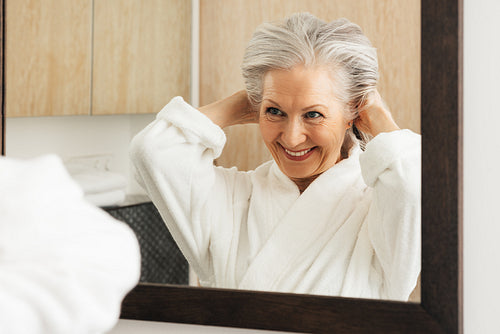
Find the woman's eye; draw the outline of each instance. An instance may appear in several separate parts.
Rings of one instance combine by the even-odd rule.
[[[316,118],[322,117],[324,116],[320,113],[315,111],[309,111],[311,112],[307,112],[305,115],[306,118],[313,118],[311,119]]]
[[[277,116],[281,116],[283,115],[282,111],[279,110],[279,109],[272,107],[270,107],[266,109],[266,113],[270,114],[268,115]]]

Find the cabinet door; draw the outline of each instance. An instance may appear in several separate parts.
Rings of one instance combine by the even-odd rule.
[[[25,116],[72,115],[82,115],[89,114],[90,106],[91,42],[91,16],[92,0],[15,0],[6,2],[6,54],[6,115],[12,117]]]
[[[111,114],[130,114],[157,113],[173,96],[180,95],[189,101],[191,26],[191,1],[181,0],[95,0],[94,17],[94,52],[92,102],[92,115]]]

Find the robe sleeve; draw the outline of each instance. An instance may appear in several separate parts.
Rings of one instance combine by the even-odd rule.
[[[366,184],[373,189],[373,199],[367,216],[368,232],[369,238],[375,252],[375,267],[382,269],[383,285],[380,293],[382,298],[402,300],[407,299],[415,286],[420,272],[421,262],[421,136],[408,130],[399,130],[388,133],[381,133],[368,143],[365,151],[360,156],[362,174]]]
[[[57,156],[46,156],[24,161],[0,157],[0,333],[101,333],[109,331],[117,322],[123,297],[139,281],[140,267],[139,246],[134,234],[130,228],[84,200],[83,193],[70,177]]]
[[[220,176],[221,168],[214,167],[213,161],[220,155],[226,140],[224,132],[206,116],[188,104],[179,96],[169,102],[159,113],[154,121],[138,134],[131,142],[131,157],[135,167],[136,178],[146,191],[159,211],[168,228],[182,252],[199,277],[201,281],[210,281],[213,274],[212,258],[210,253],[212,226],[212,221],[217,220],[223,222],[230,220],[232,207],[227,200],[224,175]],[[221,236],[221,231],[217,230],[217,234]]]

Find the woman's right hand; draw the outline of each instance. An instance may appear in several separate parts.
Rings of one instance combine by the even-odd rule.
[[[206,115],[208,117],[216,124],[222,128],[233,125],[240,124],[258,123],[258,112],[254,109],[252,107],[245,90],[241,90],[230,96],[199,108],[199,111]]]

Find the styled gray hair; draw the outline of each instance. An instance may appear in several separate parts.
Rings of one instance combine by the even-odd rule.
[[[266,73],[271,70],[280,69],[290,69],[296,65],[315,66],[324,66],[335,75],[336,98],[346,106],[346,118],[350,121],[357,117],[357,107],[363,104],[368,94],[375,90],[379,78],[377,52],[359,26],[343,18],[328,23],[319,19],[310,13],[297,13],[279,22],[261,24],[254,33],[246,49],[242,65],[242,71],[249,100],[257,108],[262,102],[263,79]],[[341,152],[344,158],[348,156],[348,153],[354,142],[359,140],[362,148],[369,138],[353,126],[347,131]]]

